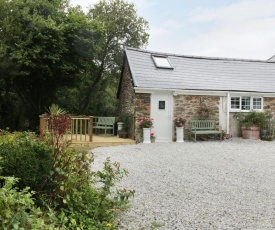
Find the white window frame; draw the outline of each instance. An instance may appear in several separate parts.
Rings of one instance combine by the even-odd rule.
[[[243,95],[242,96],[236,95],[231,95],[230,98],[230,108],[230,112],[248,112],[252,110],[254,111],[258,111],[262,112],[263,110],[263,97],[259,96]],[[243,110],[242,107],[242,98],[245,97],[250,97],[250,109],[248,110]],[[239,98],[240,103],[240,107],[239,109],[233,108],[231,106],[232,106],[231,101],[232,98]],[[261,108],[259,109],[253,109],[253,99],[261,99]]]

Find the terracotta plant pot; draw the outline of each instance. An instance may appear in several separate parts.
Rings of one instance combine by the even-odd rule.
[[[259,127],[255,126],[247,127],[242,126],[244,127],[241,127],[242,133],[242,138],[245,139],[251,139],[256,140],[260,139],[260,131]]]

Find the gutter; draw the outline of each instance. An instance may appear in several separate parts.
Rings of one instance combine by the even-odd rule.
[[[173,93],[174,96],[181,95],[203,95],[208,96],[206,95],[221,96],[225,96],[227,97],[230,92],[230,96],[235,96],[233,95],[240,96],[246,95],[249,96],[270,97],[271,97],[275,98],[275,93],[255,92],[247,92],[229,91],[225,91],[205,90],[183,90],[175,89],[151,88],[134,87],[134,91],[137,93],[152,93],[155,91],[160,91],[165,92],[169,91]]]
[[[227,113],[226,120],[227,118],[226,123],[227,127],[226,128],[226,134],[229,134],[230,133],[229,129],[230,125],[229,121],[230,123],[230,118],[229,120],[230,116],[230,94],[228,91],[227,96]]]
[[[226,96],[226,92],[222,91],[211,91],[193,90],[184,90],[172,89],[154,88],[148,88],[134,87],[135,92],[138,93],[154,93],[152,92],[157,91],[167,92],[169,91],[173,93],[174,96],[181,95],[213,95],[222,96]],[[274,96],[275,98],[275,93]]]

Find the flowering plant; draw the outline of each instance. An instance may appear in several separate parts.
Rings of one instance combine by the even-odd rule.
[[[214,116],[215,112],[213,108],[213,107],[208,106],[204,104],[201,104],[197,112],[198,114],[199,119],[206,119],[210,118]]]
[[[156,137],[154,133],[150,133],[150,138],[152,139],[156,139]]]
[[[178,116],[174,118],[174,123],[176,127],[183,127],[184,125],[188,120],[187,118],[183,118],[179,116]]]
[[[140,125],[140,128],[152,128],[153,126],[153,118],[150,118],[140,117],[138,121]]]
[[[227,139],[231,138],[231,134],[227,134],[223,129],[222,131],[222,135],[223,139],[226,138]]]

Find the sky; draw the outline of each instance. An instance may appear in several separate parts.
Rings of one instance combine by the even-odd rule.
[[[265,60],[275,55],[275,0],[127,0],[136,5],[137,14],[148,21],[150,30],[148,31],[150,35],[149,42],[146,50],[161,52],[184,55],[233,58],[256,59]],[[98,0],[71,0],[71,5],[80,5],[85,12],[89,7],[98,2]]]

